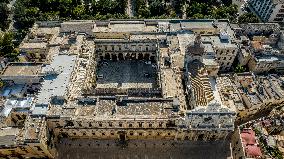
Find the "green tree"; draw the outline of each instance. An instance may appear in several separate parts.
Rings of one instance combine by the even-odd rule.
[[[1,79],[0,82],[0,89],[4,87],[4,83]]]
[[[231,5],[232,4],[232,0],[222,0],[222,3],[227,6]]]
[[[245,72],[245,68],[243,66],[239,65],[235,68],[234,72],[237,73],[241,73]]]
[[[149,8],[148,8],[145,6],[144,6],[140,8],[139,9],[137,13],[139,18],[149,18],[151,13],[150,12]]]
[[[136,0],[135,3],[134,7],[136,7],[134,9],[137,14],[139,14],[138,11],[139,9],[147,7],[146,6],[146,4],[144,0]]]
[[[80,5],[76,6],[73,10],[73,17],[76,19],[81,19],[82,15],[84,15],[86,11],[84,5]]]
[[[204,19],[204,15],[199,13],[195,14],[192,16],[192,18],[197,19]]]
[[[257,16],[252,13],[246,13],[244,14],[240,16],[239,15],[238,22],[239,24],[248,23],[256,23],[260,22]]]
[[[158,16],[162,15],[166,13],[166,7],[164,3],[160,0],[152,0],[154,1],[150,2],[149,7],[149,11],[150,9],[151,16]]]
[[[4,30],[8,28],[7,27],[9,26],[10,21],[8,19],[10,11],[7,5],[7,3],[0,3],[0,29]]]
[[[236,14],[238,13],[238,9],[236,5],[232,5],[228,6],[224,6],[216,7],[212,9],[211,8],[210,15],[211,17],[215,19],[227,19],[231,20],[231,21],[235,19]]]
[[[9,58],[13,58],[14,59],[17,55],[18,57],[18,51],[14,49],[13,39],[14,39],[13,33],[7,32],[5,33],[2,34],[4,35],[0,35],[0,56]]]
[[[195,14],[195,16],[198,15],[200,17],[205,17],[203,16],[208,15],[208,11],[210,11],[210,10],[209,6],[205,3],[203,3],[193,2],[193,4],[192,2],[186,10],[187,12],[187,16],[189,17],[193,17]]]

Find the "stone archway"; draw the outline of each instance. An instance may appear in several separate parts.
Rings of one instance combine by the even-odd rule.
[[[125,57],[125,60],[129,60],[131,57],[129,53],[127,53]]]
[[[131,59],[134,60],[136,60],[136,53],[132,53],[131,55]]]
[[[156,61],[155,56],[151,56],[150,59],[152,63],[155,63]]]
[[[138,60],[142,60],[143,59],[143,55],[144,54],[140,53],[138,55]]]
[[[203,141],[204,135],[205,134],[202,134],[198,135],[198,141]]]
[[[149,60],[150,56],[147,52],[144,56],[145,61],[146,60]]]
[[[117,61],[117,55],[116,54],[112,54],[112,59],[113,61]]]
[[[108,60],[110,60],[110,54],[108,53],[105,54],[105,59]]]
[[[124,60],[123,54],[121,53],[118,54],[118,59],[120,60]]]

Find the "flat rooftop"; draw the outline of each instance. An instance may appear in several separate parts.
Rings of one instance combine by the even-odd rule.
[[[97,87],[95,88],[120,88],[124,89],[133,88],[155,88],[156,86],[156,68],[153,67],[152,64],[146,64],[145,62],[136,60],[128,60],[126,61],[108,61],[103,63],[105,64],[99,64],[97,68]]]
[[[44,42],[26,42],[28,43],[25,42],[20,45],[20,49],[43,49],[47,47],[48,43]]]
[[[75,63],[77,56],[75,55],[58,55],[54,57],[54,59],[51,64],[46,66],[43,70],[43,71],[46,75],[42,84],[42,87],[36,99],[36,105],[33,109],[33,114],[45,114],[48,105],[52,97],[63,97],[67,92],[67,88],[69,84],[71,74],[75,65]]]
[[[116,100],[115,97],[106,96],[99,98],[88,98],[86,102],[72,101],[67,107],[55,106],[49,109],[47,114],[50,116],[56,115],[57,116],[74,117],[83,118],[84,120],[89,119],[93,119],[112,120],[118,118],[131,119],[135,118],[160,119],[166,119],[173,115],[177,113],[176,111],[175,104],[174,100],[165,99],[159,98],[130,98],[122,100]]]
[[[16,145],[16,140],[18,132],[19,134],[19,129],[17,128],[2,128],[0,132],[0,146],[4,146],[5,144],[5,146]]]
[[[94,32],[156,32],[157,30],[157,26],[155,25],[147,25],[143,22],[145,21],[126,21],[128,22],[122,21],[112,21],[106,25],[102,25],[96,24],[95,23]]]
[[[206,29],[214,29],[214,26],[212,25],[214,21],[215,20],[195,20],[193,21],[185,22],[181,21],[180,24],[181,22],[181,27],[184,29],[201,29],[199,28]]]
[[[204,42],[210,42],[215,46],[221,47],[224,48],[228,48],[237,47],[237,45],[233,43],[232,43],[230,39],[226,40],[222,40],[219,36],[202,36],[201,38],[203,43]]]
[[[42,66],[42,64],[38,63],[10,63],[4,70],[2,73],[2,76],[34,76],[39,74],[41,70]]]
[[[170,109],[165,109],[168,108],[172,108],[172,101],[150,101],[145,102],[137,100],[129,100],[118,103],[116,101],[110,100],[100,100],[97,104],[97,109],[95,114],[103,116],[106,115],[125,116],[154,116],[165,117],[169,116],[172,112],[172,110]]]

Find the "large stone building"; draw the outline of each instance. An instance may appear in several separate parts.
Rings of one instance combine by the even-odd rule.
[[[40,91],[36,94],[27,114],[22,117],[26,122],[20,123],[22,128],[10,128],[2,137],[11,136],[14,142],[4,144],[0,151],[1,155],[32,157],[55,157],[55,144],[60,137],[77,138],[108,139],[119,140],[122,144],[132,139],[161,140],[198,140],[202,141],[227,139],[234,129],[235,109],[226,107],[220,103],[214,80],[219,71],[228,70],[236,56],[237,48],[233,41],[234,35],[227,21],[203,20],[145,20],[127,21],[98,21],[42,22],[36,23],[20,47],[22,54],[26,53],[27,61],[45,61],[43,65],[30,64],[26,63],[26,72],[12,77],[7,75],[7,71],[15,68],[18,64],[8,65],[2,74],[3,80],[10,81],[14,84],[22,84],[17,78],[23,77],[28,80],[22,82],[30,84],[41,82]],[[14,110],[6,111],[6,118],[3,122],[9,127],[8,121],[18,121],[17,114],[10,115]],[[183,82],[185,78],[187,82],[187,88],[191,87],[195,90],[183,89]],[[195,60],[203,66],[195,68]],[[30,80],[31,76],[39,80]],[[205,82],[199,84],[198,79]],[[192,101],[189,105],[186,101]],[[199,51],[195,53],[194,48]],[[41,71],[37,71],[40,66]]]
[[[265,22],[284,22],[284,1],[282,0],[250,0],[248,1],[250,6],[257,15]]]
[[[106,140],[118,141],[118,145],[126,146],[131,141],[140,140],[157,141],[221,141],[229,139],[235,128],[235,122],[239,123],[260,112],[271,109],[283,103],[283,88],[273,89],[281,85],[282,78],[272,74],[270,79],[261,76],[257,77],[252,74],[248,74],[232,76],[219,74],[231,70],[236,59],[239,52],[241,43],[236,39],[236,31],[227,20],[110,20],[104,21],[37,22],[20,46],[23,55],[28,62],[22,63],[9,63],[0,76],[7,84],[1,93],[1,100],[5,103],[1,112],[1,126],[4,132],[0,134],[0,139],[9,138],[9,142],[0,140],[0,156],[44,157],[55,158],[57,143],[63,138]],[[264,82],[268,88],[260,87],[259,82]],[[242,63],[249,63],[250,57],[246,58]],[[259,80],[253,84],[253,79]],[[35,47],[39,44],[43,47]]]

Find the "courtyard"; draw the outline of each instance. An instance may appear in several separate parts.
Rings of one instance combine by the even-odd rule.
[[[97,69],[97,87],[95,88],[154,88],[156,83],[156,79],[157,77],[156,72],[157,66],[148,61],[138,60],[113,61],[108,60],[99,63]]]

